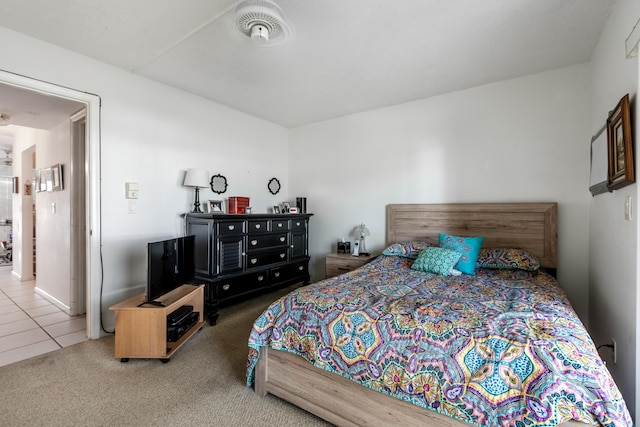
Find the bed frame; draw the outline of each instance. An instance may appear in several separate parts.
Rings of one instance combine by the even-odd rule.
[[[293,354],[264,347],[256,368],[255,392],[261,396],[271,393],[334,424],[341,426],[414,425],[444,427],[463,427],[469,424],[417,406],[362,386],[339,375],[314,367],[302,358]],[[483,247],[507,247],[524,249],[536,256],[543,267],[555,270],[557,266],[557,203],[493,203],[489,204],[404,204],[387,205],[386,244],[406,240],[438,239],[438,232],[466,236],[485,236]],[[584,426],[584,424],[572,421],[561,426]]]

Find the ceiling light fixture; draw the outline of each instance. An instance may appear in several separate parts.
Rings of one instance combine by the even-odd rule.
[[[0,114],[0,126],[6,126],[10,124],[10,117],[4,114]]]
[[[271,45],[279,43],[288,38],[290,34],[290,30],[284,20],[284,16],[280,7],[270,0],[244,0],[238,4],[235,11],[236,25],[243,36],[257,45]]]

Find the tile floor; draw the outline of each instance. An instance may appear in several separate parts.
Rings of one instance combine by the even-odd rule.
[[[30,281],[21,282],[11,276],[11,267],[0,267],[0,366],[6,365],[75,344],[87,340],[86,333],[86,316],[71,317],[62,311],[56,306],[35,292],[36,281]]]

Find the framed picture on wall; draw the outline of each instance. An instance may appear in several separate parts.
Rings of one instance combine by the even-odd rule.
[[[39,181],[39,190],[40,192],[48,190],[47,189],[47,183],[46,178],[45,169],[41,169],[38,171]]]
[[[51,192],[49,191],[53,191],[53,183],[52,168],[50,167],[45,169],[45,190]]]
[[[612,190],[621,188],[635,182],[634,163],[630,117],[630,111],[629,96],[627,93],[619,102],[607,119],[608,162],[608,188]]]
[[[53,191],[60,191],[64,189],[63,184],[62,165],[58,164],[57,164],[53,166],[52,167],[52,187]]]
[[[39,192],[39,170],[35,169],[33,169],[32,174],[32,181],[31,179],[32,187],[34,192]]]

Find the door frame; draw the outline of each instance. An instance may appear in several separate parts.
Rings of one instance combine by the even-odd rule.
[[[85,244],[86,250],[86,325],[87,337],[91,339],[101,338],[101,293],[102,281],[101,258],[101,192],[100,179],[101,175],[100,140],[100,113],[101,101],[98,95],[84,92],[0,70],[0,83],[8,84],[54,96],[73,100],[84,104],[86,111],[85,166],[87,173],[85,182],[86,220]]]

